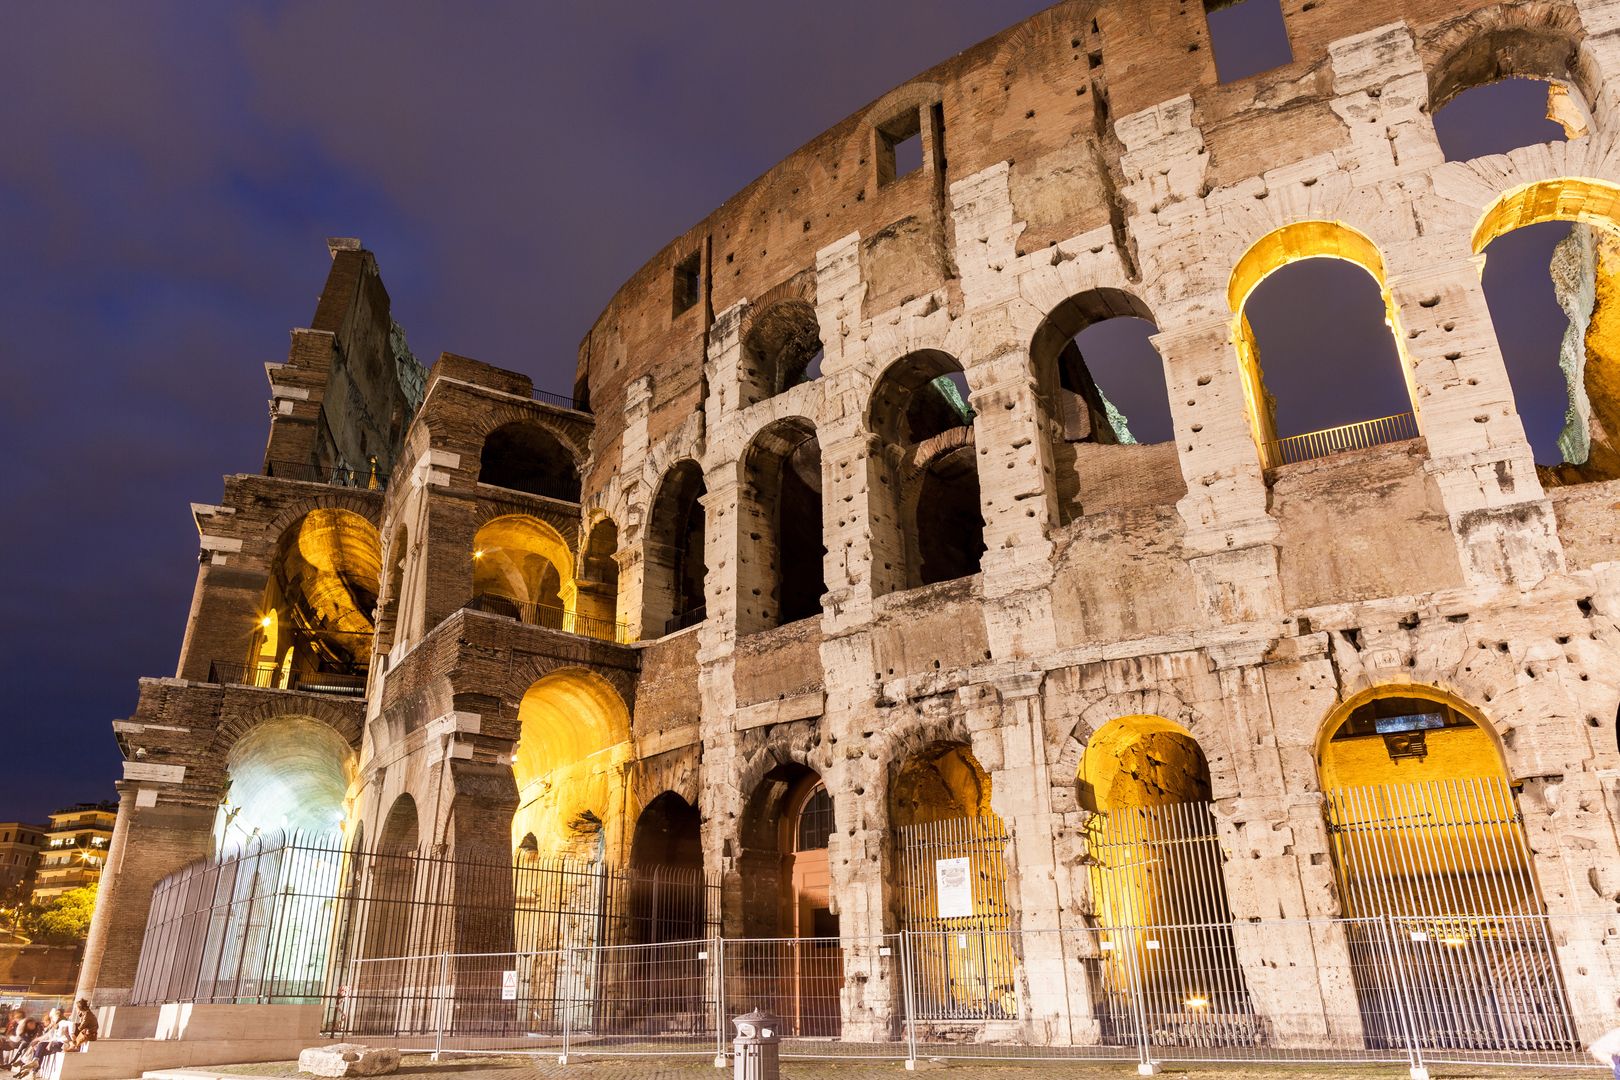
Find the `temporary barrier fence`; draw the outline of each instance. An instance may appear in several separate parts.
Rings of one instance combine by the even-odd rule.
[[[729,939],[349,960],[332,1034],[347,1038],[387,1036],[403,1048],[442,1053],[521,1053],[574,1058],[650,1055],[712,1056],[722,1064],[732,1036],[731,1018],[758,1008],[779,1016],[783,1057],[909,1061],[928,1059],[1066,1060],[1395,1065],[1419,1072],[1433,1065],[1528,1067],[1541,1070],[1599,1068],[1583,1046],[1620,1022],[1612,992],[1573,994],[1560,982],[1560,956],[1597,948],[1616,936],[1615,919],[1515,915],[1302,920],[1032,931],[911,931],[871,938]],[[1005,963],[1009,982],[989,988],[994,1007],[985,1007],[986,973]],[[1230,932],[1236,949],[1219,945],[1219,928]]]

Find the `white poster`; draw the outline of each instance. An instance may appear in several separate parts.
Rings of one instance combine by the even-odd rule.
[[[501,1000],[510,1001],[516,1000],[518,988],[518,972],[514,970],[503,970],[502,975],[502,985]]]
[[[970,859],[963,857],[935,860],[936,887],[939,918],[971,917],[974,913],[971,880]]]

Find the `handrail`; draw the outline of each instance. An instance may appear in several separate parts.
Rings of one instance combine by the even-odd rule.
[[[336,466],[320,466],[310,462],[271,460],[265,463],[265,476],[360,489],[386,487],[388,474],[378,471],[374,458],[366,469],[354,469]]]
[[[1264,445],[1264,466],[1269,469],[1348,451],[1366,449],[1374,446],[1416,438],[1420,435],[1414,413],[1409,412],[1348,424],[1270,441]]]
[[[464,605],[465,608],[515,619],[521,623],[624,645],[634,639],[629,623],[569,611],[561,606],[523,600],[497,593],[485,591],[476,595]]]
[[[294,671],[289,672],[286,687],[281,686],[280,666],[262,665],[249,666],[245,664],[215,660],[211,662],[206,681],[211,684],[226,686],[240,686],[267,689],[284,689],[309,693],[354,697],[364,695],[367,678],[365,673],[353,673]]]
[[[573,411],[589,414],[590,412],[586,402],[570,395],[558,394],[534,388],[532,392],[532,398],[543,403],[549,404]]]

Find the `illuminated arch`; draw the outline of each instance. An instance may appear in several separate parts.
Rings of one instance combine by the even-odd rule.
[[[1620,233],[1620,185],[1604,180],[1582,177],[1557,177],[1520,185],[1502,193],[1483,212],[1472,235],[1472,249],[1477,254],[1482,253],[1491,241],[1508,232],[1531,225],[1552,221],[1579,223]]]
[[[376,608],[381,574],[380,542],[376,528],[360,514],[337,508],[318,508],[308,512],[284,530],[279,539],[248,660],[258,684],[362,691],[373,645],[373,614]]]
[[[1133,715],[1114,719],[1098,730],[1088,742],[1080,762],[1078,778],[1082,785],[1082,804],[1099,811],[1192,802],[1208,802],[1211,797],[1208,763],[1196,739],[1183,725],[1157,715]],[[1186,776],[1186,782],[1170,784],[1142,777],[1143,762],[1173,753],[1195,767],[1193,775]]]
[[[1329,789],[1352,785],[1488,777],[1506,782],[1511,780],[1503,746],[1492,724],[1479,710],[1453,693],[1429,685],[1396,683],[1368,687],[1344,701],[1329,714],[1318,732],[1315,753],[1322,788]],[[1470,723],[1467,727],[1447,730],[1447,738],[1435,741],[1458,744],[1432,763],[1426,758],[1419,767],[1408,767],[1406,776],[1386,769],[1374,760],[1375,769],[1358,762],[1333,743],[1343,727],[1356,714],[1381,701],[1425,702],[1444,707]]]
[[[473,596],[482,598],[487,610],[514,615],[527,623],[568,630],[576,595],[572,554],[565,540],[550,524],[529,515],[505,515],[486,522],[474,536],[473,559]]]
[[[220,807],[216,831],[217,849],[238,847],[250,839],[280,832],[325,835],[341,831],[349,812],[349,789],[355,777],[356,756],[344,737],[328,725],[307,717],[281,716],[258,723],[233,744],[226,758],[227,790]]]
[[[518,714],[520,733],[511,764],[520,802],[512,824],[513,848],[519,847],[525,834],[533,833],[541,856],[566,855],[590,858],[613,853],[623,826],[625,768],[633,753],[629,735],[629,712],[618,692],[600,676],[582,669],[568,669],[545,676],[530,687],[521,700]]]
[[[924,746],[906,757],[899,765],[890,783],[889,812],[891,825],[898,828],[956,818],[995,817],[991,808],[992,781],[966,743],[941,741]]]
[[[1365,270],[1378,286],[1385,306],[1385,319],[1393,338],[1413,412],[1421,431],[1421,419],[1410,360],[1406,353],[1398,311],[1388,287],[1384,261],[1375,243],[1364,234],[1338,221],[1306,220],[1283,226],[1255,241],[1238,261],[1229,279],[1228,300],[1233,319],[1230,336],[1238,355],[1245,400],[1254,440],[1263,462],[1269,465],[1267,448],[1277,441],[1274,404],[1265,387],[1259,351],[1244,308],[1262,281],[1291,263],[1310,258],[1332,258],[1348,262]]]

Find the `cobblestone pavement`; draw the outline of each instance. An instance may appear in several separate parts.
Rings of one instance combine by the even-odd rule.
[[[641,1080],[729,1080],[731,1071],[716,1069],[710,1059],[654,1057],[573,1061],[565,1067],[548,1058],[496,1057],[451,1058],[437,1063],[415,1055],[406,1057],[396,1077],[423,1080]],[[1023,1062],[920,1062],[918,1072],[934,1073],[944,1080],[1126,1080],[1136,1076],[1134,1064],[1059,1061]],[[1405,1068],[1322,1065],[1262,1065],[1220,1066],[1175,1064],[1163,1066],[1159,1075],[1184,1080],[1408,1080]],[[898,1080],[910,1075],[899,1063],[792,1061],[783,1062],[782,1080]],[[209,1070],[174,1071],[165,1075],[188,1080],[240,1080],[244,1077],[298,1077],[295,1062],[250,1066],[232,1066]],[[1434,1076],[1451,1080],[1528,1080],[1545,1075],[1535,1070],[1461,1069],[1454,1071],[1436,1070]],[[1597,1073],[1570,1072],[1571,1078]]]

